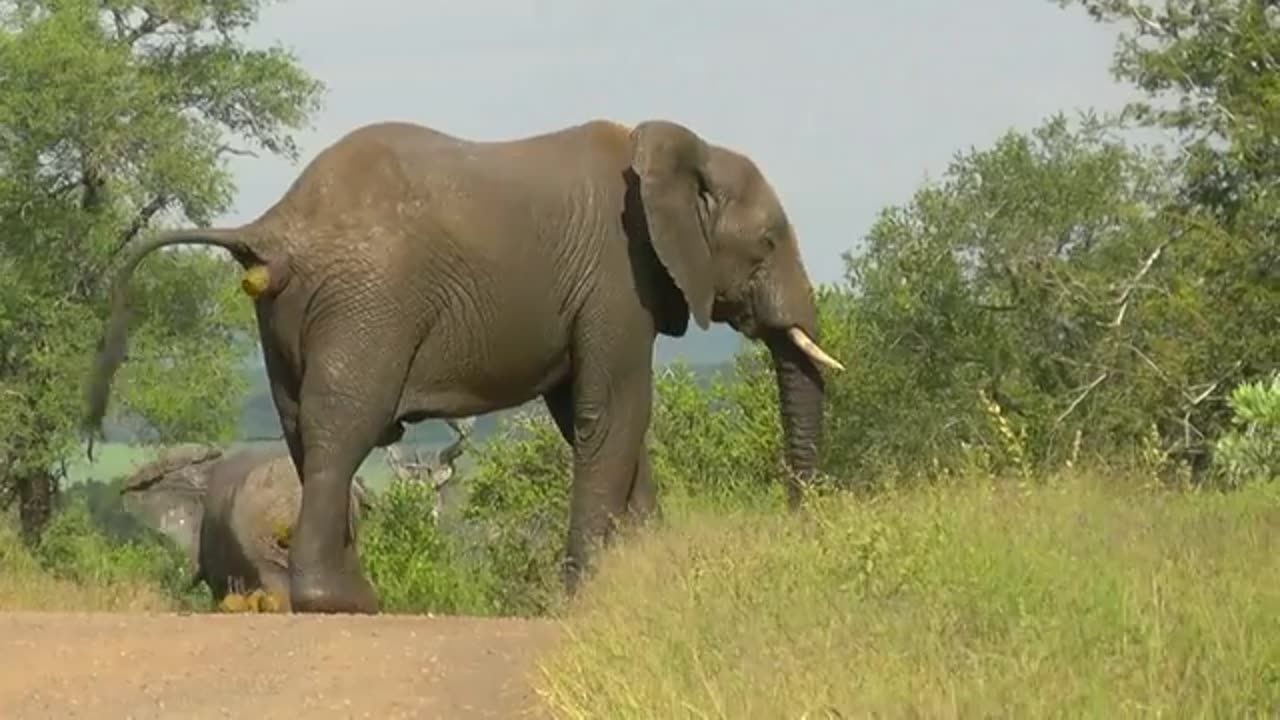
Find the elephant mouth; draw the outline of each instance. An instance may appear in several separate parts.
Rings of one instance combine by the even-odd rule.
[[[740,301],[717,297],[712,308],[711,319],[715,322],[721,322],[727,324],[735,331],[751,339],[761,339],[762,335],[756,317],[749,304]]]

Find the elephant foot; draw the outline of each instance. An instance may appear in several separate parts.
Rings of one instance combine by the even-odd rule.
[[[562,586],[566,599],[571,601],[576,598],[586,578],[585,576],[588,571],[579,560],[572,557],[567,557],[562,560],[561,571]]]
[[[379,612],[379,605],[375,591],[363,574],[358,571],[344,573],[332,572],[318,573],[314,572],[303,575],[293,575],[290,580],[290,601],[291,611],[297,613],[332,613],[375,614]]]

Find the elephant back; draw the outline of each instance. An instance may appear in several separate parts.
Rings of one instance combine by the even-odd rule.
[[[196,443],[177,445],[163,450],[156,459],[141,466],[125,480],[123,490],[127,492],[140,490],[152,485],[176,471],[185,471],[195,466],[221,457],[223,453],[221,449],[212,445]],[[183,473],[195,478],[199,473]]]

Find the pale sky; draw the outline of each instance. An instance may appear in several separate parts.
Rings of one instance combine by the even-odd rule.
[[[842,252],[858,245],[881,207],[905,202],[924,179],[939,176],[958,150],[987,146],[1008,128],[1030,129],[1058,110],[1117,110],[1132,94],[1108,74],[1115,31],[1092,21],[1081,8],[1062,9],[1049,0],[831,0],[602,2],[598,0],[364,0],[296,0],[268,7],[250,39],[253,44],[281,43],[295,51],[306,68],[328,85],[324,107],[301,138],[302,162],[357,125],[388,119],[410,120],[475,140],[518,137],[602,117],[630,124],[651,117],[683,122],[708,139],[749,153],[769,176],[798,231],[804,258],[815,283],[837,282],[843,276]],[[239,190],[234,211],[219,220],[227,224],[255,217],[285,191],[301,166],[268,157],[234,159]]]

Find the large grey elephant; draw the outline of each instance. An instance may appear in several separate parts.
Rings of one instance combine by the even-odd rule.
[[[798,503],[797,480],[815,471],[825,392],[819,366],[841,367],[819,347],[815,302],[792,226],[769,182],[747,155],[711,143],[681,124],[654,119],[629,128],[601,120],[512,141],[474,142],[412,123],[386,122],[359,127],[319,153],[279,201],[254,220],[237,228],[170,231],[139,244],[128,254],[113,291],[111,315],[90,381],[86,431],[100,433],[111,379],[126,350],[127,282],[145,254],[171,244],[222,246],[247,270],[241,285],[253,299],[273,397],[302,481],[302,507],[289,558],[293,609],[305,612],[377,612],[377,599],[362,570],[345,518],[352,475],[370,451],[400,439],[407,423],[488,413],[542,397],[574,454],[565,579],[567,593],[574,594],[595,542],[608,540],[620,519],[644,520],[657,506],[644,439],[651,415],[653,348],[657,333],[683,336],[690,317],[703,329],[716,320],[768,345],[776,368],[792,499]]]
[[[133,474],[122,489],[126,509],[163,533],[186,551],[192,572],[192,586],[204,581],[216,605],[230,594],[245,595],[259,589],[274,600],[280,609],[290,608],[287,550],[301,505],[301,486],[286,444],[280,443],[258,448],[240,450],[227,454],[213,446],[187,445],[171,449]],[[352,483],[349,522],[354,529],[367,506],[367,494],[358,475]]]

